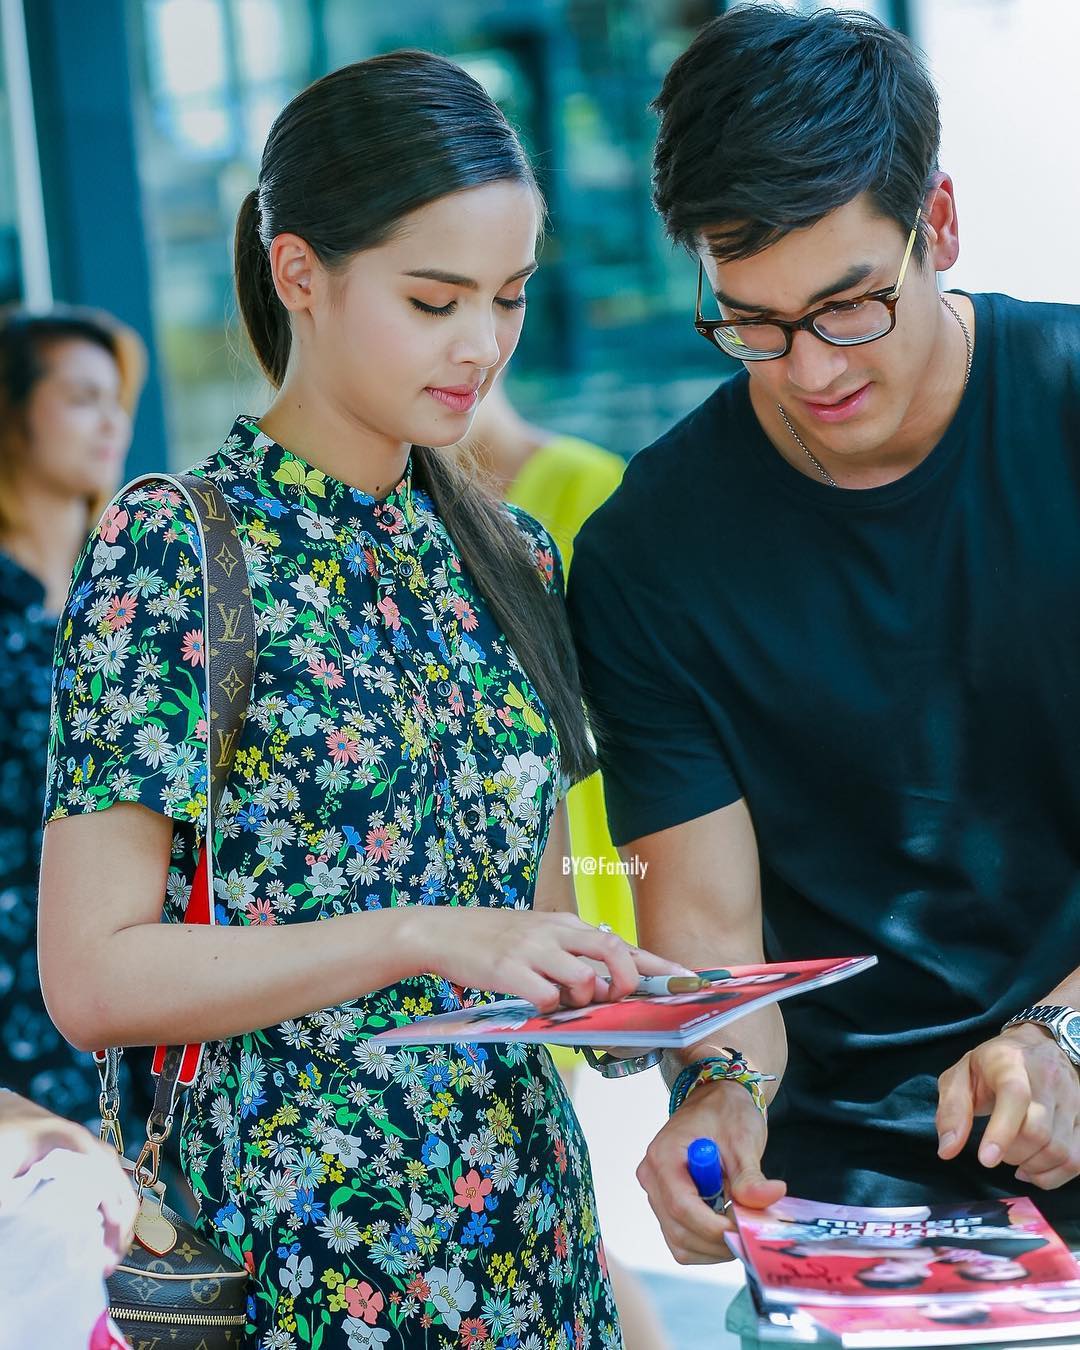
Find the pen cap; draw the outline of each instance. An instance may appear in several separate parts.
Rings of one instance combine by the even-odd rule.
[[[721,1193],[723,1186],[723,1170],[717,1145],[712,1139],[703,1137],[695,1140],[687,1147],[687,1163],[688,1169],[698,1191],[702,1196],[711,1197]]]

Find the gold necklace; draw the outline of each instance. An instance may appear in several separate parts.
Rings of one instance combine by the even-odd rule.
[[[831,487],[839,487],[837,482],[801,438],[781,405],[777,404],[778,411],[788,431],[795,442],[808,458],[824,482]],[[965,390],[970,377],[973,359],[973,343],[970,330],[959,312],[944,295],[940,295],[941,301],[957,321],[964,336],[966,351],[966,364],[964,382]]]

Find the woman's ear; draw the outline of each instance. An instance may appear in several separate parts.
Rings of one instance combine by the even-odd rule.
[[[322,269],[307,241],[293,233],[282,233],[273,238],[269,251],[270,266],[277,295],[286,310],[293,313],[309,311]]]

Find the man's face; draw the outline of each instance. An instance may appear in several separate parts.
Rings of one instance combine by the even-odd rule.
[[[891,333],[872,342],[850,347],[833,347],[807,331],[795,334],[791,352],[772,361],[746,362],[754,405],[759,411],[780,404],[808,444],[854,458],[890,444],[904,426],[923,419],[927,368],[937,348],[942,309],[936,288],[937,245],[932,236],[930,252],[919,262],[913,254],[896,309],[896,325]],[[707,280],[719,300],[721,317],[798,319],[813,309],[895,286],[908,235],[895,221],[880,216],[864,194],[825,217],[811,228],[794,231],[752,258],[723,263],[710,255],[705,236],[698,242]]]

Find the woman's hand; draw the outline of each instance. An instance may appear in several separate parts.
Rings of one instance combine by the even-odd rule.
[[[635,992],[640,975],[692,974],[682,966],[630,945],[616,934],[587,924],[576,915],[561,911],[538,912],[510,909],[424,907],[416,912],[424,927],[420,936],[423,967],[463,987],[510,994],[530,1000],[541,1012],[618,999]]]
[[[104,1240],[109,1258],[104,1274],[111,1274],[131,1245],[137,1208],[135,1193],[114,1151],[102,1143],[83,1127],[53,1114],[14,1093],[0,1091],[0,1186],[22,1175],[57,1148],[87,1155],[91,1162],[96,1180],[95,1188],[104,1225]]]

